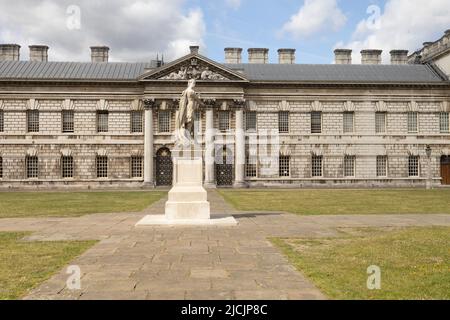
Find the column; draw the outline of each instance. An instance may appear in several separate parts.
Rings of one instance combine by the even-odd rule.
[[[144,113],[144,185],[154,186],[153,169],[154,154],[153,119],[153,108],[155,104],[155,101],[151,99],[146,99],[148,100],[144,100],[144,106],[145,110]]]
[[[236,124],[235,129],[235,178],[234,187],[246,187],[245,178],[245,143],[244,120],[244,113],[242,108],[238,108],[235,113]]]
[[[206,109],[206,121],[205,144],[205,187],[210,188],[215,188],[215,160],[214,153],[215,155],[214,144],[215,133],[214,126],[214,116],[213,109]]]

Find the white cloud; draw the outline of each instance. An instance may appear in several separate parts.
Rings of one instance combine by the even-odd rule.
[[[234,9],[238,9],[241,5],[241,0],[225,0],[225,3],[230,7]]]
[[[90,45],[108,45],[111,49],[110,56],[112,61],[148,61],[155,58],[157,53],[164,53],[167,61],[176,58],[188,52],[188,45],[197,44],[204,48],[205,25],[201,9],[182,10],[186,0],[96,0],[15,0],[13,4],[8,0],[0,0],[0,43],[17,43],[22,46],[21,59],[28,59],[28,44],[45,44],[50,46],[49,59],[55,61],[59,60],[84,61],[90,61]],[[67,26],[67,20],[71,15],[66,12],[69,5],[75,5],[80,8],[81,18],[81,29],[70,30]]]
[[[347,20],[346,17],[339,7],[336,0],[305,0],[304,4],[296,14],[292,16],[288,22],[282,27],[281,33],[289,33],[295,38],[306,37],[311,36],[319,32],[326,30],[338,31],[342,27],[344,26]]]
[[[366,19],[360,21],[355,30],[349,43],[340,42],[334,47],[347,48],[353,49],[353,59],[355,63],[361,62],[360,50],[365,49],[383,49],[383,59],[385,63],[389,63],[389,51],[395,49],[407,49],[412,52],[420,48],[423,42],[436,40],[443,35],[444,31],[450,27],[450,8],[448,0],[428,0],[426,3],[421,0],[388,0],[383,11],[375,23],[373,13]]]

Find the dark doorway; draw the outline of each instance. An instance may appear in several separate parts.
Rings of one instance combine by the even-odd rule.
[[[450,156],[442,156],[441,159],[441,170],[442,184],[445,185],[450,185]]]
[[[217,186],[220,186],[224,187],[228,186],[232,186],[233,182],[233,155],[229,148],[223,147],[225,148],[220,149],[216,151],[216,156],[215,160],[216,160],[215,170],[216,182]]]
[[[167,148],[162,148],[157,151],[156,157],[156,186],[171,186],[173,182],[173,164],[170,150]]]

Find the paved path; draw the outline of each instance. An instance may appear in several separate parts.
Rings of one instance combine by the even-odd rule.
[[[137,213],[105,214],[90,215],[78,218],[50,218],[0,219],[0,231],[30,230],[35,232],[25,239],[29,241],[50,240],[75,240],[98,239],[99,243],[70,263],[80,267],[82,272],[82,290],[69,291],[65,285],[68,276],[65,268],[33,291],[25,299],[243,299],[325,299],[324,295],[308,280],[291,266],[286,259],[269,241],[268,237],[314,237],[337,236],[339,227],[392,226],[413,226],[450,225],[450,215],[440,215],[298,216],[290,214],[268,213],[263,214],[234,212],[216,191],[209,191],[209,197],[213,214],[232,213],[239,221],[238,227],[134,227],[135,223],[146,214],[162,214],[165,198],[143,212]]]

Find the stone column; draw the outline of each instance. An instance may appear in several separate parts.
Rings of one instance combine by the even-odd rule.
[[[235,178],[234,187],[240,188],[246,186],[245,179],[245,143],[244,120],[244,115],[243,108],[238,108],[235,113],[236,124],[235,129]]]
[[[214,123],[214,116],[213,109],[206,109],[206,121],[205,144],[205,187],[210,188],[215,188],[215,172],[214,141],[215,136]]]
[[[154,153],[154,142],[153,117],[153,108],[155,105],[155,101],[151,99],[147,99],[143,101],[145,110],[144,115],[144,185],[153,187],[154,185],[153,169]]]

